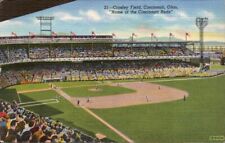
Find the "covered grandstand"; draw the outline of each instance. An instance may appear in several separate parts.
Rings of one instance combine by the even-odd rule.
[[[119,40],[113,39],[113,36],[109,35],[79,35],[75,36],[65,35],[59,36],[38,36],[32,37],[28,36],[10,37],[1,37],[0,53],[1,77],[1,87],[6,87],[11,85],[28,83],[32,83],[52,81],[69,81],[92,80],[132,79],[137,78],[141,79],[146,78],[184,76],[189,76],[194,72],[198,71],[198,63],[192,61],[199,59],[199,55],[195,54],[191,49],[186,47],[194,46],[195,42],[193,41],[156,41],[141,41]]]

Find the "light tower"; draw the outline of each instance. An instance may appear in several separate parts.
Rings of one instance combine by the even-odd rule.
[[[54,19],[54,17],[50,16],[37,16],[39,17],[35,17],[40,21],[40,35],[46,34],[47,31],[49,34],[49,36],[52,32],[52,22]]]
[[[200,64],[201,62],[200,67],[202,68],[204,64],[203,49],[204,51],[204,29],[208,24],[208,18],[204,17],[206,18],[202,18],[198,17],[196,19],[196,25],[199,29],[199,33],[200,39],[199,37],[200,47],[200,57],[201,55],[200,60]]]

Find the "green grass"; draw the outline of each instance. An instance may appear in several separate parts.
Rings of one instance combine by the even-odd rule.
[[[63,88],[63,91],[72,96],[81,97],[85,97],[102,96],[113,95],[120,94],[131,93],[136,91],[134,90],[122,87],[116,86],[102,85],[98,85],[100,86],[86,86],[71,88]],[[99,90],[100,91],[91,91],[90,89],[94,89],[98,88],[96,89]]]
[[[47,83],[39,83],[37,84],[31,84],[17,85],[10,87],[8,88],[11,89],[16,89],[18,91],[28,90],[39,89],[49,88],[49,84]]]
[[[54,91],[50,90],[48,91],[43,91],[39,92],[27,93],[19,94],[21,102],[26,102],[39,100],[52,99],[56,98],[56,96],[60,96]]]
[[[12,89],[14,88],[10,89],[1,89],[0,92],[0,99],[10,102],[14,100],[17,101],[19,101],[16,89]]]
[[[225,135],[225,76],[212,79],[193,80],[185,81],[168,82],[160,83],[161,84],[174,87],[188,91],[190,95],[186,101],[177,101],[166,103],[155,104],[149,105],[144,105],[120,108],[108,109],[96,110],[92,110],[115,127],[123,132],[133,139],[136,143],[171,143],[194,142],[209,142],[209,136],[216,135]]]
[[[224,70],[225,68],[225,66],[223,65],[218,64],[214,64],[210,66],[210,69],[213,70]]]

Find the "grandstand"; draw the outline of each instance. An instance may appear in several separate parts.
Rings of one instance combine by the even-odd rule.
[[[5,87],[17,84],[32,83],[54,81],[101,80],[126,79],[164,77],[185,76],[189,76],[198,70],[198,65],[191,62],[200,57],[188,48],[188,46],[193,46],[195,42],[194,41],[180,42],[173,41],[167,42],[161,42],[118,40],[113,39],[113,36],[109,35],[79,35],[75,36],[61,35],[59,36],[37,36],[33,37],[27,36],[5,37],[0,37],[0,49],[1,83],[0,87]]]

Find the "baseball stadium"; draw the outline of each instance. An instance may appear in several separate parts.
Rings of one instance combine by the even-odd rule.
[[[131,33],[130,39],[122,39],[116,38],[116,34],[98,34],[93,31],[88,34],[76,34],[72,32],[68,34],[59,34],[52,31],[52,23],[55,17],[47,16],[38,16],[40,27],[40,34],[31,33],[24,35],[18,35],[13,31],[10,36],[0,36],[0,142],[61,142],[90,143],[110,142],[126,143],[187,143],[192,142],[221,143],[225,141],[225,59],[225,45],[206,47],[203,39],[204,29],[208,23],[208,18],[197,17],[195,23],[199,30],[200,40],[188,40],[189,33],[185,33],[186,40],[175,40],[171,31],[168,40],[160,40],[152,33],[149,40],[136,40],[136,33]],[[22,1],[16,0],[11,2],[4,0],[0,2],[0,12],[0,21],[6,20],[66,3],[70,4],[71,0],[45,1],[26,0]],[[11,13],[6,12],[12,7],[16,10]],[[37,5],[33,10],[28,4]],[[24,8],[20,8],[19,3],[24,3]]]

